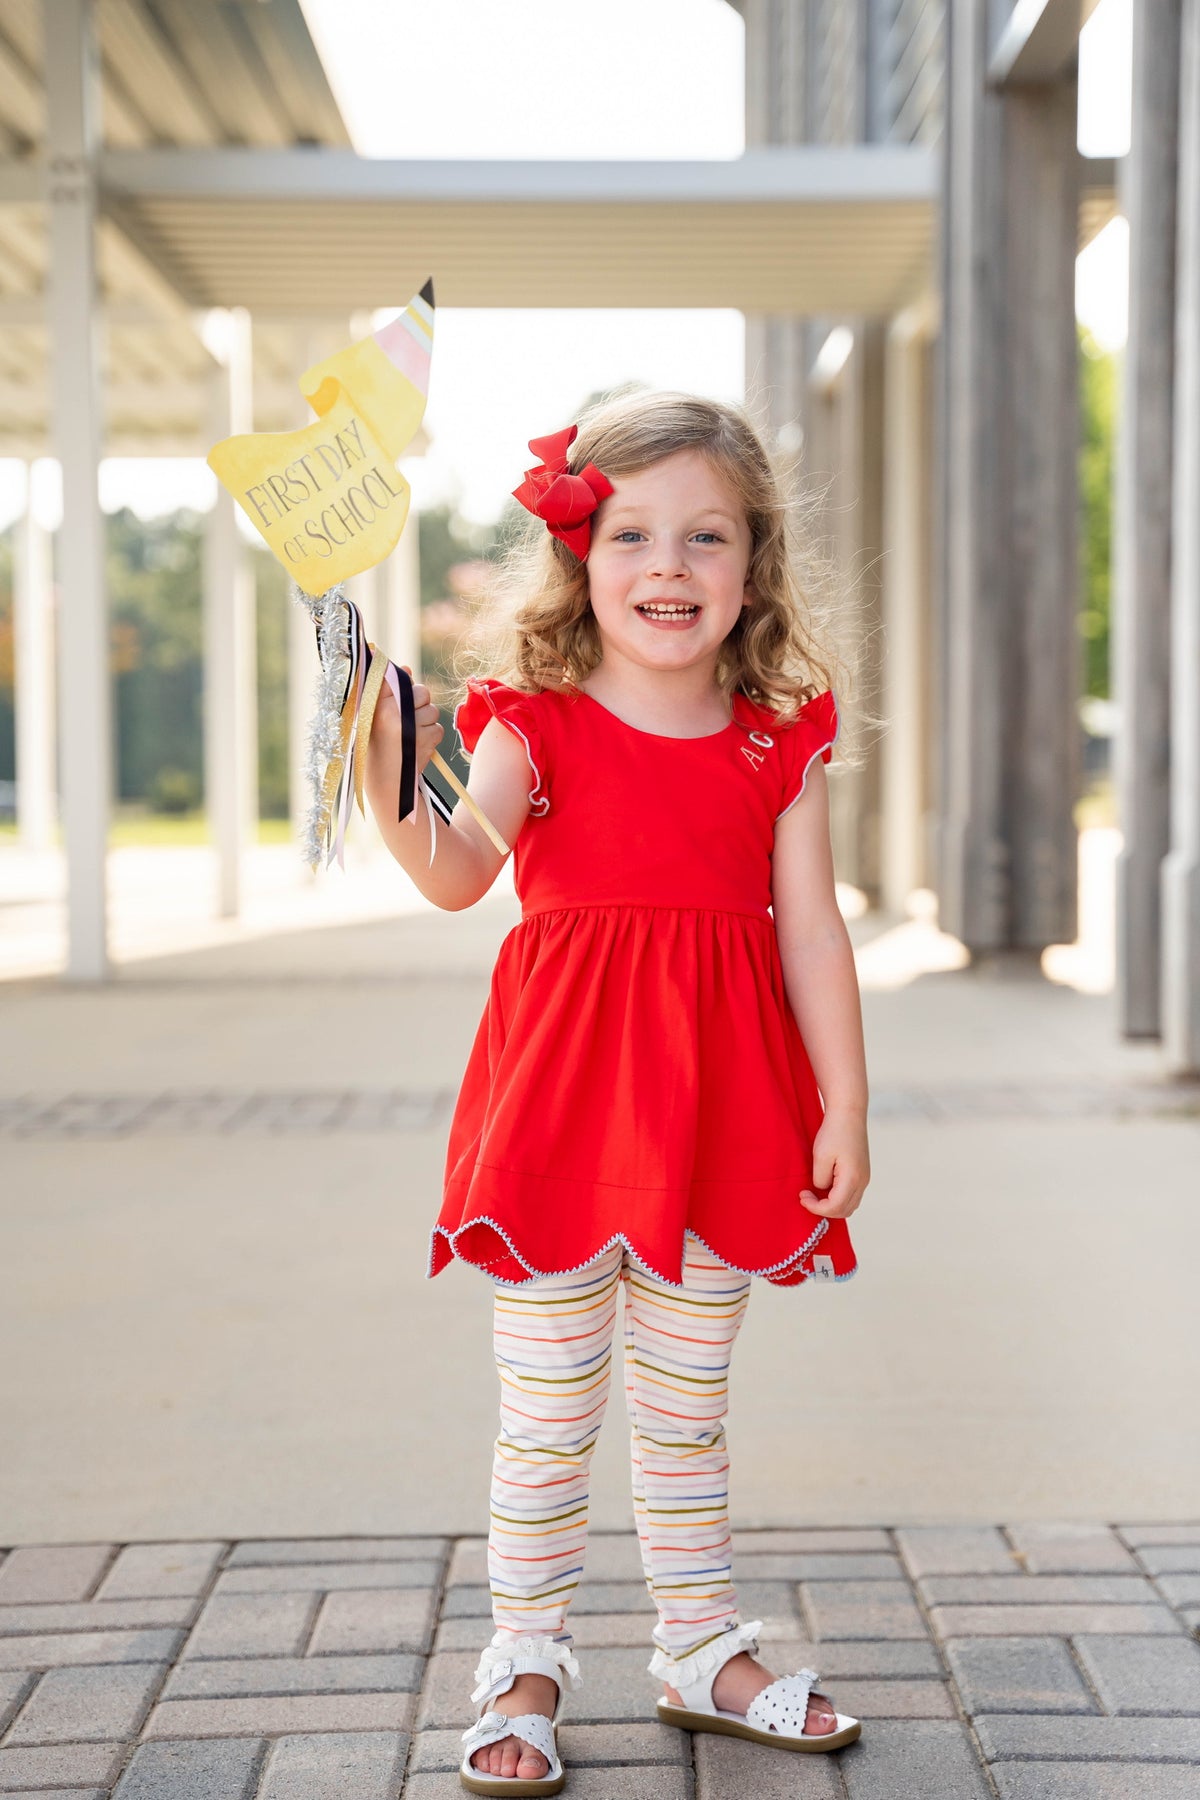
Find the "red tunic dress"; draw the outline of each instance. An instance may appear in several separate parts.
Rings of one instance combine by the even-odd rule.
[[[736,694],[732,722],[716,734],[682,740],[633,728],[580,689],[525,694],[486,677],[471,681],[453,723],[468,754],[493,714],[525,743],[531,771],[531,809],[513,852],[522,916],[501,945],[450,1128],[441,1211],[431,1234],[429,1277],[456,1256],[509,1283],[581,1269],[616,1241],[667,1284],[682,1285],[685,1229],[728,1266],[780,1285],[852,1276],[857,1264],[845,1220],[815,1216],[798,1197],[811,1178],[811,1144],[824,1114],[821,1098],[785,988],[771,905],[771,859],[776,821],[799,796],[814,758],[828,762],[838,728],[835,698],[828,691],[807,703],[793,725],[780,730],[771,712]]]

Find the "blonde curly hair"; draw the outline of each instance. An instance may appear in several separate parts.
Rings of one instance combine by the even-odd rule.
[[[750,529],[752,547],[748,578],[753,596],[720,648],[715,678],[728,699],[736,691],[774,711],[781,725],[792,723],[804,702],[830,686],[841,692],[848,673],[825,624],[837,583],[832,564],[799,529],[803,504],[770,459],[747,413],[737,406],[682,392],[638,390],[604,398],[582,413],[567,465],[574,473],[591,461],[609,477],[620,479],[688,448],[701,452],[740,502]],[[601,662],[602,646],[588,594],[587,566],[531,516],[503,555],[483,593],[469,606],[468,626],[451,657],[451,672],[461,698],[469,678],[489,675],[524,693],[575,687]]]

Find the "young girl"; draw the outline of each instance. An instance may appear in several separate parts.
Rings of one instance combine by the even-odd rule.
[[[811,1669],[778,1678],[754,1656],[761,1621],[741,1621],[731,1574],[724,1423],[730,1355],[755,1275],[779,1285],[849,1277],[857,1267],[846,1224],[868,1185],[867,1092],[859,999],[851,947],[835,899],[824,770],[837,734],[837,712],[791,561],[786,505],[760,441],[740,410],[682,394],[635,394],[592,409],[577,427],[530,445],[543,460],[515,493],[536,517],[509,570],[521,596],[491,655],[492,674],[470,679],[453,723],[471,759],[469,792],[514,851],[522,916],[501,947],[450,1130],[443,1203],[431,1239],[430,1276],[456,1257],[485,1271],[493,1283],[502,1426],[495,1446],[488,1560],[495,1632],[475,1671],[482,1716],[463,1735],[462,1785],[484,1795],[557,1793],[565,1781],[554,1734],[566,1689],[581,1680],[566,1619],[585,1550],[589,1461],[605,1409],[619,1290],[624,1292],[624,1389],[632,1427],[633,1499],[645,1579],[658,1613],[650,1671],[663,1685],[660,1719],[798,1750],[835,1750],[860,1736],[859,1721],[836,1713]],[[428,898],[453,911],[473,904],[491,888],[504,859],[463,805],[448,825],[421,807],[395,823],[401,721],[386,695],[369,743],[368,792],[387,845]],[[427,689],[416,687],[419,768],[443,737]]]

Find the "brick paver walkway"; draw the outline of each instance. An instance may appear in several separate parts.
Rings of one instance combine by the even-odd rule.
[[[648,1604],[631,1535],[595,1535],[571,1617],[585,1683],[570,1699],[560,1737],[570,1792],[582,1800],[765,1800],[786,1794],[836,1800],[1181,1800],[1200,1791],[1200,1532],[1197,1525],[1036,1525],[737,1532],[735,1569],[745,1616],[764,1618],[764,1658],[782,1671],[804,1662],[818,1669],[839,1707],[864,1718],[863,1740],[838,1755],[805,1758],[709,1735],[691,1739],[653,1721]],[[0,1556],[0,1795],[39,1800],[426,1800],[458,1795],[459,1734],[470,1718],[470,1671],[490,1631],[484,1545],[479,1539],[390,1538],[24,1546]]]

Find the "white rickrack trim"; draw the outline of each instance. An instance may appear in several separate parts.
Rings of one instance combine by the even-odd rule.
[[[513,1258],[535,1278],[554,1277],[572,1274],[589,1267],[617,1243],[621,1243],[631,1256],[667,1286],[682,1289],[684,1283],[672,1282],[645,1261],[622,1232],[614,1234],[584,1261],[568,1268],[543,1270],[527,1261],[502,1226],[488,1215],[480,1215],[466,1221],[453,1233],[436,1224],[431,1233],[431,1249],[427,1273],[432,1270],[432,1242],[440,1235],[446,1239],[453,1255],[462,1261],[487,1272],[490,1264],[460,1255],[456,1243],[457,1237],[470,1228],[480,1224],[488,1224],[504,1242]],[[508,1281],[493,1275],[493,1280],[501,1285],[517,1288],[523,1287],[525,1283]]]
[[[550,802],[548,794],[538,795],[538,789],[544,786],[543,777],[534,759],[528,737],[513,720],[493,708],[492,715],[523,741],[528,762],[535,778],[533,787],[528,796],[532,812],[543,817],[549,809]],[[466,697],[455,706],[452,722],[459,739],[460,752],[469,764],[471,760],[471,753],[466,750],[458,724],[458,714],[467,703]],[[487,689],[473,689],[472,692],[487,694]]]
[[[767,1275],[800,1259],[824,1236],[830,1226],[828,1220],[822,1219],[814,1231],[799,1248],[777,1262],[754,1269],[744,1268],[729,1261],[723,1257],[693,1230],[692,1234],[701,1245],[717,1260],[736,1272],[753,1275]]]
[[[738,1625],[679,1658],[660,1648],[656,1649],[647,1668],[652,1675],[679,1690],[713,1678],[722,1666],[734,1656],[744,1650],[754,1652],[759,1648],[758,1637],[764,1623],[760,1620]]]
[[[686,1282],[672,1281],[648,1262],[623,1233],[615,1233],[583,1261],[568,1268],[544,1270],[532,1264],[524,1257],[503,1227],[488,1215],[479,1215],[469,1220],[452,1232],[437,1224],[432,1228],[426,1270],[427,1279],[433,1277],[434,1250],[438,1236],[445,1238],[453,1257],[489,1273],[489,1264],[460,1254],[456,1241],[461,1234],[477,1225],[486,1224],[502,1239],[512,1257],[536,1279],[551,1278],[574,1274],[591,1266],[619,1242],[633,1259],[664,1285],[678,1291],[685,1291]],[[743,1267],[722,1256],[689,1226],[688,1231],[714,1259],[733,1272],[753,1276],[766,1276],[799,1260],[822,1238],[829,1228],[829,1221],[822,1219],[815,1230],[801,1246],[776,1262],[756,1268]],[[501,1286],[520,1288],[526,1284],[492,1275],[491,1279]]]
[[[834,735],[815,750],[806,763],[803,769],[800,788],[790,801],[776,816],[776,823],[801,798],[805,790],[808,774],[814,762],[835,746],[841,734],[841,715],[836,696],[833,695],[836,721]]]

